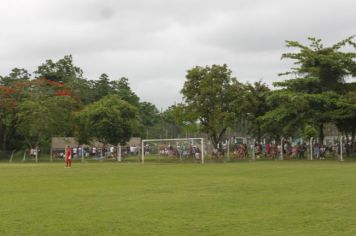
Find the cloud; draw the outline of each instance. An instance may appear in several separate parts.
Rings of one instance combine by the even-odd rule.
[[[270,84],[274,81],[284,79],[277,77],[278,73],[286,71],[292,63],[280,60],[281,53],[288,50],[284,47],[284,39],[306,42],[308,36],[321,37],[328,45],[356,33],[354,26],[356,16],[351,9],[356,9],[356,2],[347,0],[326,0],[321,2],[316,0],[273,0],[269,1],[255,0],[192,0],[188,1],[176,0],[165,1],[161,0],[54,0],[50,1],[40,0],[20,0],[14,1],[4,0],[0,12],[0,74],[7,74],[13,67],[24,67],[32,71],[47,59],[57,60],[67,54],[73,54],[74,62],[84,70],[84,75],[90,79],[97,79],[101,73],[108,73],[112,79],[128,77],[133,90],[144,100],[151,101],[159,107],[166,108],[181,99],[180,91],[184,83],[186,71],[197,65],[228,64],[237,78],[242,81],[256,81],[261,79]]]

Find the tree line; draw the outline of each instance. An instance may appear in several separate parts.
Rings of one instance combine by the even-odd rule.
[[[305,45],[295,41],[286,41],[287,48],[291,48],[292,52],[282,54],[282,59],[292,59],[295,66],[279,76],[287,75],[290,79],[273,83],[273,89],[263,82],[247,83],[238,82],[227,65],[196,66],[187,71],[185,83],[181,91],[183,103],[175,104],[163,111],[159,111],[155,105],[141,100],[131,89],[127,78],[112,79],[106,74],[102,74],[96,81],[84,78],[82,69],[74,65],[72,56],[65,56],[57,61],[48,60],[42,64],[31,74],[26,69],[14,68],[8,75],[0,76],[0,150],[17,150],[36,147],[40,145],[49,145],[52,136],[75,136],[80,143],[89,143],[94,140],[115,145],[124,143],[132,136],[163,138],[168,135],[178,137],[188,132],[205,133],[216,148],[223,140],[228,129],[237,130],[243,125],[249,135],[259,141],[263,138],[278,140],[282,137],[317,137],[323,141],[325,126],[332,124],[343,134],[351,138],[354,144],[356,125],[356,58],[354,37],[350,37],[330,46],[323,46],[321,39],[309,38],[309,44]]]

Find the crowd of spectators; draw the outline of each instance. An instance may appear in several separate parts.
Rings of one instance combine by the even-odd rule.
[[[116,159],[117,155],[117,147],[111,146],[98,147],[94,146],[90,147],[88,146],[84,147],[78,146],[80,147],[72,147],[71,146],[73,159],[80,159],[83,157],[87,159]],[[139,153],[139,148],[135,146],[130,147],[129,145],[128,147],[126,147],[122,148],[121,152],[121,156],[123,157],[131,155],[138,155]],[[54,157],[58,159],[64,159],[65,155],[64,153],[64,149],[62,150],[58,150],[53,153]]]
[[[313,142],[311,151],[308,144],[304,142],[296,143],[285,141],[283,144],[283,148],[280,144],[272,143],[255,143],[254,147],[256,158],[262,158],[277,159],[281,154],[281,148],[282,148],[283,156],[284,158],[295,159],[302,159],[300,160],[306,159],[308,155],[312,154],[313,160],[318,159],[322,160],[328,157],[335,157],[340,154],[340,144],[336,142],[333,144],[326,145],[318,142]],[[346,142],[343,146],[343,149],[346,155],[352,154],[350,149],[351,143]]]
[[[198,146],[188,143],[190,144],[184,143],[178,143],[174,146],[170,144],[163,144],[159,145],[158,149],[159,155],[164,156],[176,157],[181,158],[194,157],[192,158],[200,159],[201,155],[201,151]],[[146,147],[148,148],[150,147],[148,146]],[[146,148],[145,147],[145,150],[146,152]]]

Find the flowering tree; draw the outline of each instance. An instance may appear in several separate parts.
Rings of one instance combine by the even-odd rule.
[[[3,85],[0,85],[0,138],[3,150],[23,146],[18,140],[24,140],[27,147],[32,148],[36,146],[50,137],[55,134],[68,134],[72,131],[71,112],[77,105],[76,99],[72,94],[71,90],[67,86],[60,82],[48,80],[44,77],[32,80],[8,76],[0,78]]]

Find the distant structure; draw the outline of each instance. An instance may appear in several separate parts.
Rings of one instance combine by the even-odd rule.
[[[98,150],[102,148],[106,148],[106,150],[114,150],[115,146],[111,144],[108,144],[104,145],[103,143],[96,141],[93,142],[89,145],[85,144],[81,145],[78,143],[74,137],[52,137],[51,146],[51,160],[55,157],[59,157],[64,153],[66,145],[67,146],[69,146],[73,148],[74,154],[78,153],[79,154],[81,150],[86,149],[92,150],[93,149]],[[121,148],[123,148],[123,150],[130,150],[130,148],[134,147],[135,149],[139,149],[141,142],[141,138],[139,137],[131,137],[129,141],[124,145],[120,147],[119,151],[121,156]]]

